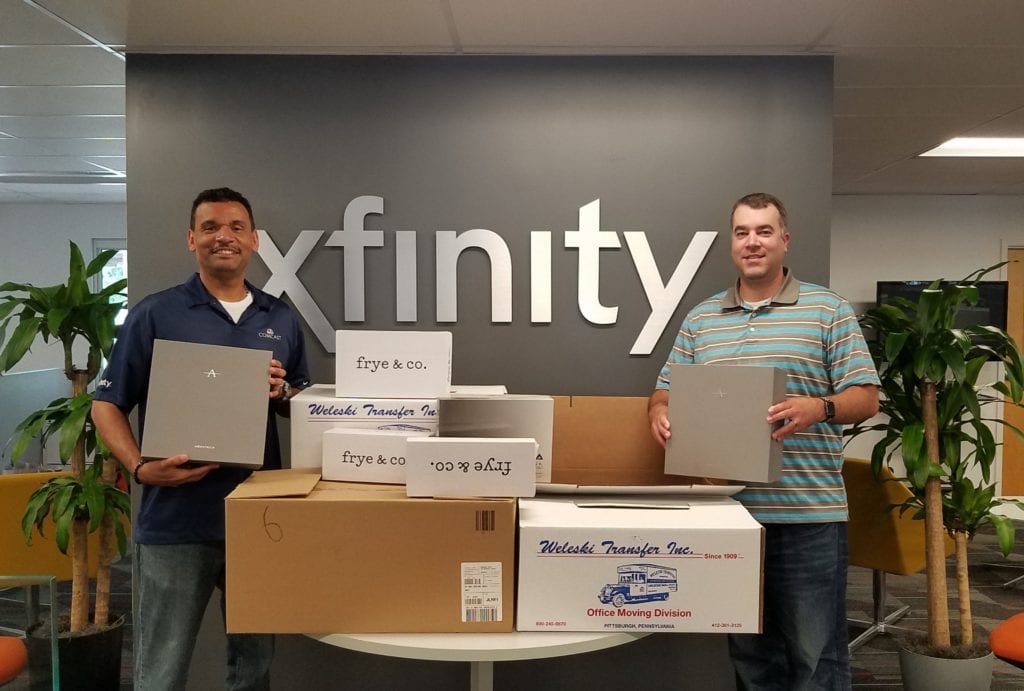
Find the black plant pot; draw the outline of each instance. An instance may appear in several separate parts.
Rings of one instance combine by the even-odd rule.
[[[58,635],[58,654],[61,691],[117,691],[120,686],[122,641],[125,617],[120,616],[104,629],[74,634],[63,632]],[[28,632],[27,642],[30,665],[30,682],[33,689],[52,687],[49,626],[38,625]]]

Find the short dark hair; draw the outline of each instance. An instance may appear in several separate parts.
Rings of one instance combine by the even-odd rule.
[[[788,225],[787,212],[781,200],[775,196],[768,193],[759,192],[745,195],[736,201],[733,206],[730,215],[730,227],[732,223],[732,218],[736,210],[740,206],[746,206],[753,209],[762,209],[773,205],[777,210],[779,214],[782,230],[786,230]]]
[[[195,216],[196,210],[200,204],[211,202],[235,202],[244,206],[248,213],[252,227],[255,231],[255,223],[252,208],[250,203],[241,193],[226,187],[221,187],[204,190],[198,194],[192,204],[189,229],[194,229],[195,223]]]

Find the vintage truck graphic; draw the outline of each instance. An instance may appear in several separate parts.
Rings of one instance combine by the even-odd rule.
[[[612,604],[618,608],[630,603],[645,602],[668,599],[669,593],[677,591],[677,572],[674,568],[654,564],[636,563],[617,566],[618,583],[605,585],[600,591],[599,600],[604,604]]]

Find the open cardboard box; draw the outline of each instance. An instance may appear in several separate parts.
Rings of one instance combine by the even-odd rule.
[[[323,482],[315,468],[255,472],[226,498],[226,620],[228,633],[343,633],[507,632],[513,629],[516,501],[512,499],[411,499],[402,486]]]
[[[551,483],[593,485],[687,485],[704,480],[678,475],[669,475],[664,472],[664,449],[652,438],[647,412],[648,399],[644,397],[600,396],[554,396],[554,407]]]

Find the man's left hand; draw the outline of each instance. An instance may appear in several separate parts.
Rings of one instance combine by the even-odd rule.
[[[271,362],[269,384],[270,386],[269,397],[277,400],[284,401],[287,396],[287,388],[285,385],[285,377],[287,373],[278,359],[272,359]]]
[[[768,410],[767,423],[774,424],[781,421],[787,421],[784,425],[773,431],[771,436],[773,440],[780,441],[787,437],[823,420],[824,416],[824,404],[820,398],[804,397],[790,397],[781,402],[773,405]]]

